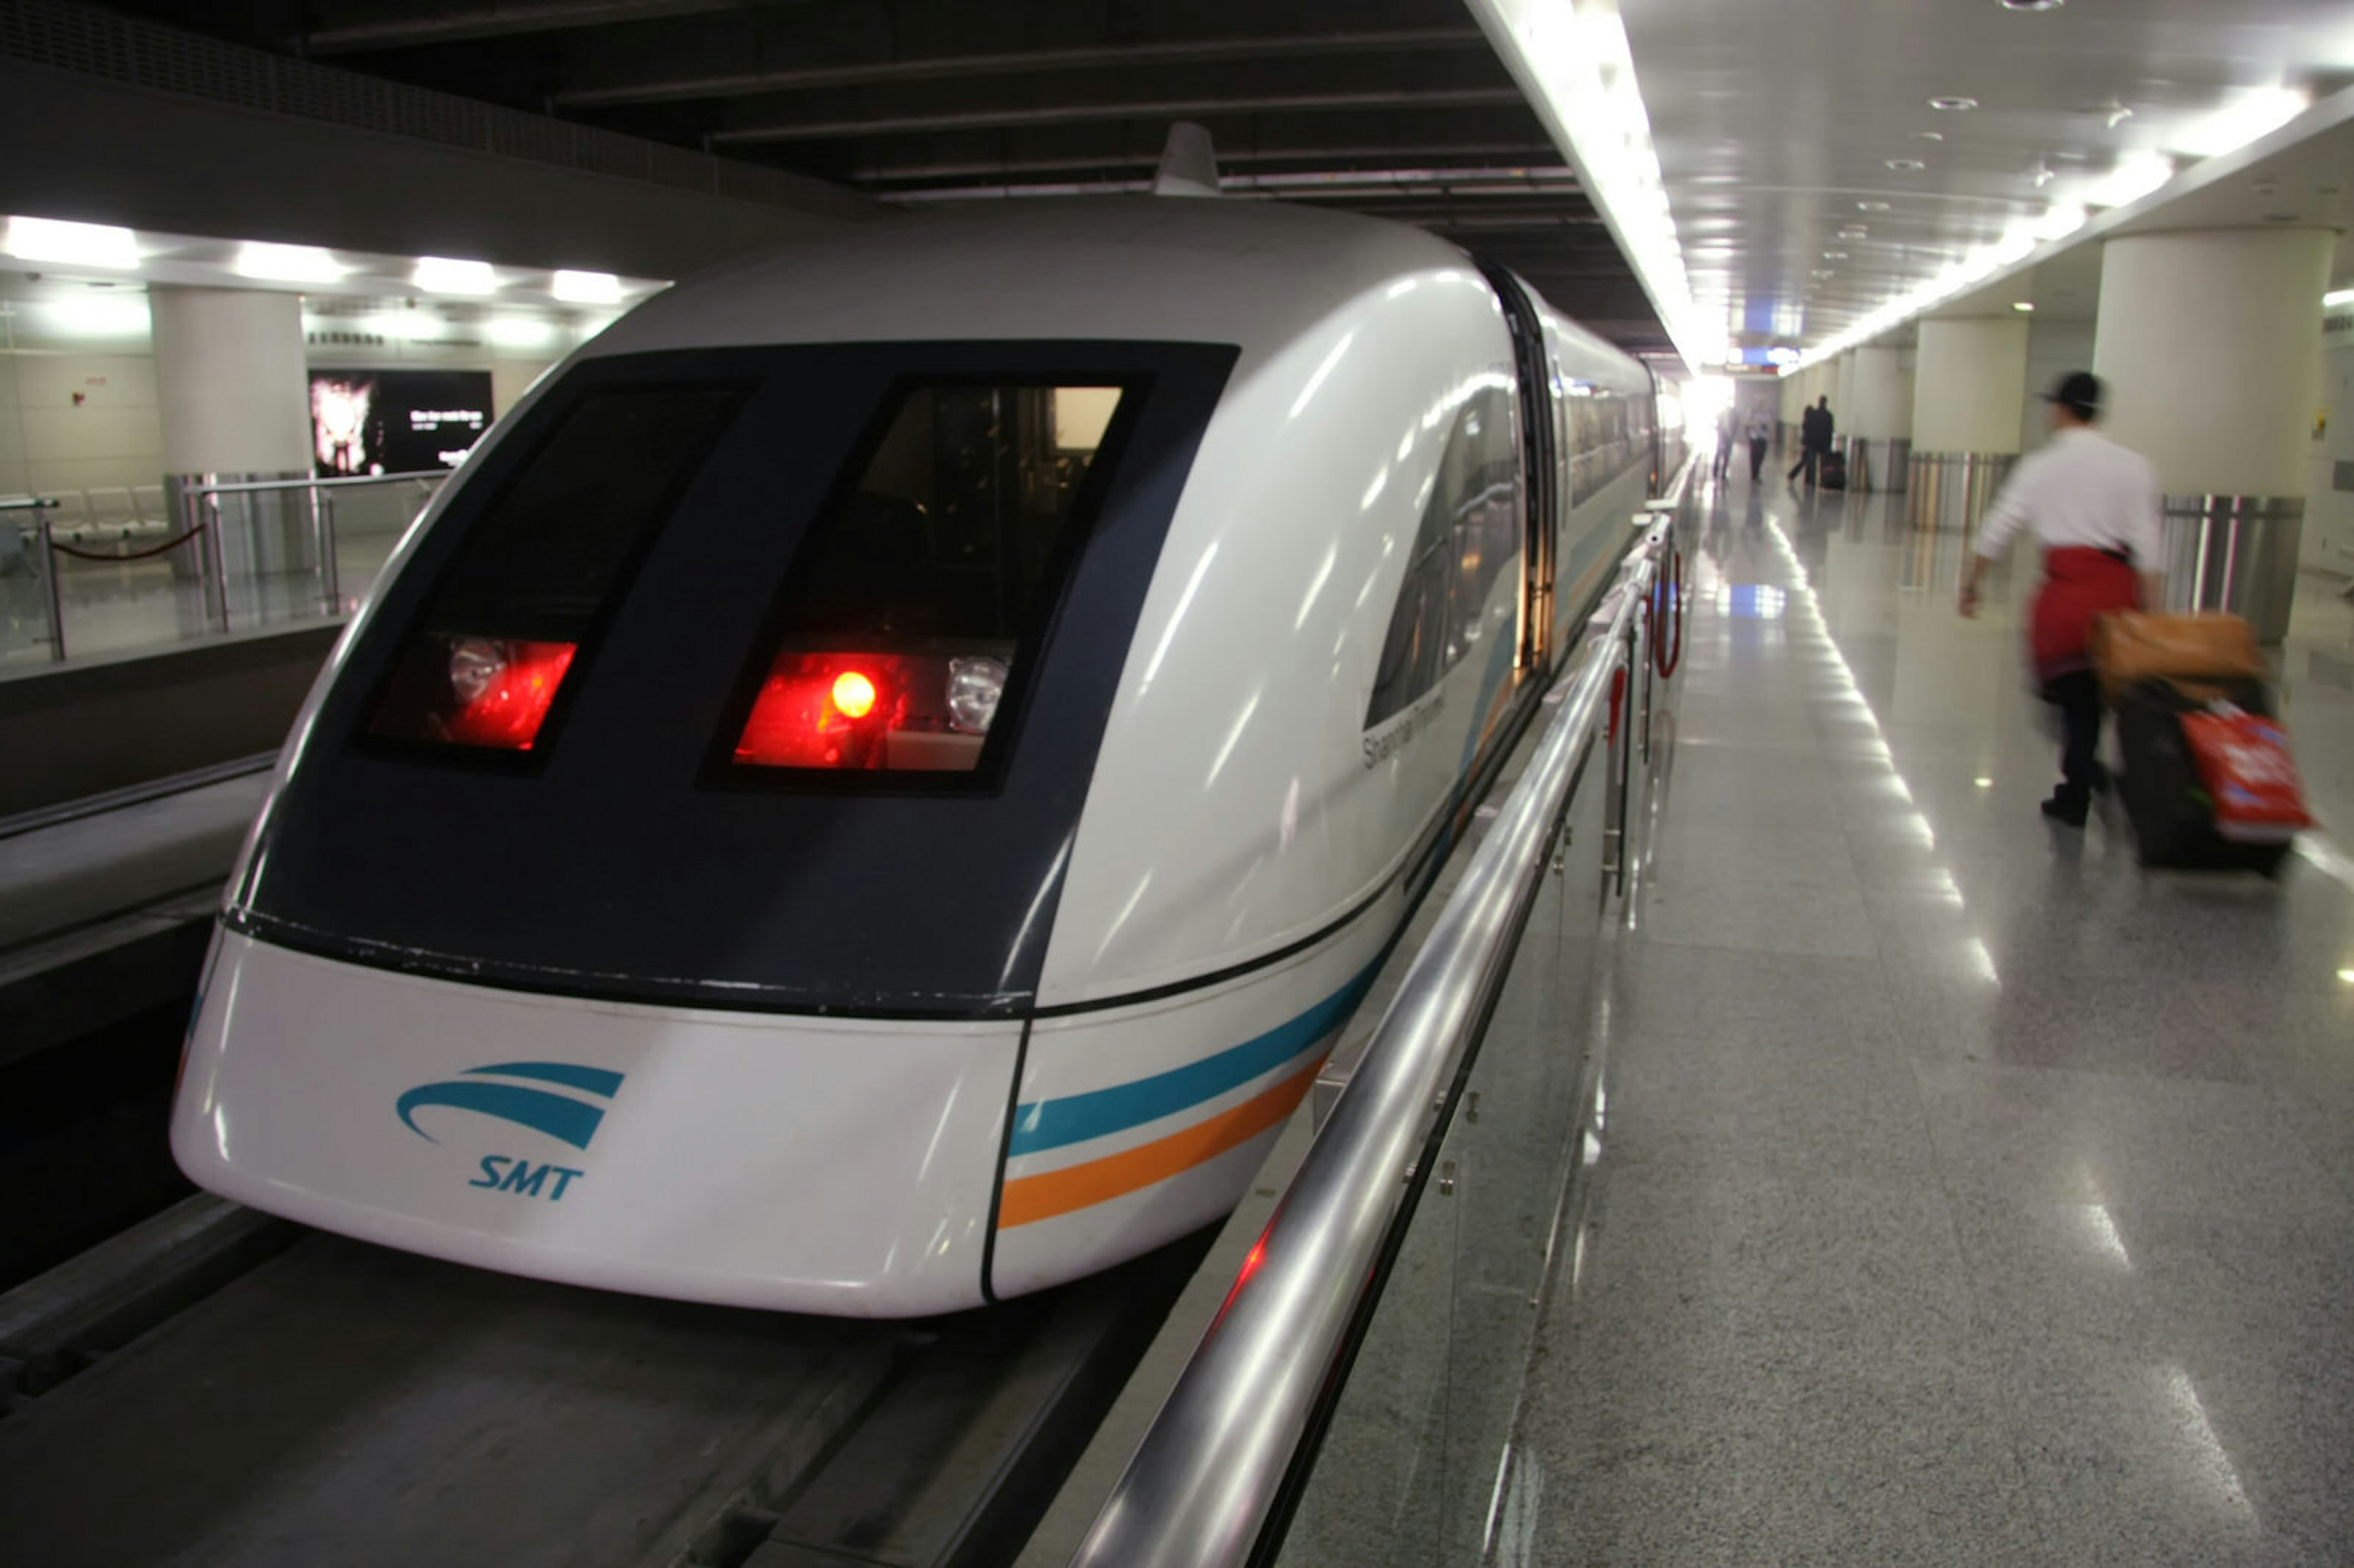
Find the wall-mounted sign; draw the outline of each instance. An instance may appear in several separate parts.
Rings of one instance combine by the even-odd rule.
[[[310,378],[315,469],[321,478],[453,468],[492,423],[492,376],[488,371],[400,370],[313,370]]]

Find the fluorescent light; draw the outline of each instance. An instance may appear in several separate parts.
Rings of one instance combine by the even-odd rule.
[[[620,280],[611,273],[559,269],[555,274],[551,291],[557,300],[577,303],[601,304],[618,303],[622,296]]]
[[[338,281],[346,270],[328,250],[318,247],[248,241],[240,245],[232,268],[239,275],[260,280],[323,283]]]
[[[2032,232],[2038,239],[2048,242],[2064,238],[2084,227],[2088,220],[2088,214],[2084,207],[2071,204],[2054,206],[2032,226]]]
[[[2033,302],[2023,301],[2014,302],[2011,308],[2016,312],[2031,313],[2036,308]]]
[[[138,268],[140,258],[133,233],[125,228],[18,216],[9,217],[6,248],[10,254],[26,260],[129,270]]]
[[[1723,360],[1726,351],[1725,324],[1700,308],[1693,295],[1623,23],[1612,0],[1469,0],[1472,13],[1547,128],[1551,140],[1566,154],[1682,356],[1692,368]]]
[[[541,318],[515,316],[501,316],[489,319],[484,324],[485,335],[491,343],[501,347],[528,349],[546,347],[554,340],[556,330],[553,323]]]
[[[479,296],[493,293],[499,287],[493,270],[487,262],[432,257],[419,258],[413,275],[417,287],[429,292],[451,295]]]
[[[37,318],[61,338],[116,339],[145,336],[153,330],[149,304],[143,296],[118,296],[111,297],[64,298],[37,302]]]
[[[2128,155],[2106,176],[2083,194],[2087,204],[2099,207],[2125,207],[2160,188],[2174,177],[2175,168],[2172,160],[2161,154],[2144,152]]]
[[[438,336],[442,323],[440,318],[425,312],[412,309],[392,309],[372,313],[360,321],[363,331],[395,341],[431,341]]]
[[[2354,304],[2354,287],[2332,291],[2324,295],[2322,302],[2325,308],[2332,308],[2344,305]]]
[[[2278,129],[2310,107],[2311,97],[2300,90],[2276,86],[2244,92],[2223,109],[2200,120],[2174,138],[2176,149],[2193,155],[2211,156],[2232,152]]]

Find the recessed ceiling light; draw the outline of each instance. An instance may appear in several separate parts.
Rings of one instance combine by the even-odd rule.
[[[1980,105],[1977,99],[1965,96],[1945,96],[1933,98],[1927,101],[1932,108],[1943,111],[1965,111],[1976,110]]]
[[[1868,237],[1869,231],[1865,226],[1857,225],[1840,228],[1837,232],[1837,238],[1843,240],[1861,239]]]
[[[1911,133],[1910,139],[1930,143],[1941,143],[1946,139],[1944,133],[1932,131],[1918,131]]]
[[[339,281],[346,270],[329,251],[318,247],[248,241],[239,247],[232,270],[245,277],[281,281],[328,283]]]
[[[1822,253],[1825,260],[1843,260],[1850,259],[1850,253],[1842,250],[1828,250]]]
[[[557,299],[572,302],[610,304],[619,302],[622,294],[620,280],[616,275],[604,272],[559,269],[555,274],[551,291]]]
[[[1925,167],[1925,164],[1919,160],[1908,159],[1885,159],[1885,166],[1892,171],[1903,173],[1923,171]]]
[[[120,227],[17,216],[8,218],[6,250],[19,260],[133,270],[140,265],[140,255],[133,230]]]
[[[1868,212],[1885,212],[1891,210],[1891,204],[1885,201],[1861,200],[1856,203],[1858,210]]]
[[[2003,9],[2017,12],[2041,12],[2058,9],[2066,0],[1998,0]]]
[[[2036,308],[2032,302],[2020,301],[2013,302],[2012,309],[2016,312],[2026,313],[2031,313]]]
[[[1819,269],[1812,271],[1811,276],[1819,280],[1828,279],[1836,276],[1836,269]]]
[[[494,272],[487,262],[435,257],[419,258],[412,276],[417,286],[427,292],[455,295],[480,296],[493,293],[498,286]]]

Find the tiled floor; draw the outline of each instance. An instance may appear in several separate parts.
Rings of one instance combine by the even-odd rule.
[[[2048,826],[2035,811],[2054,766],[2017,649],[2031,564],[2021,557],[1977,623],[1953,612],[1960,539],[1907,535],[1885,497],[1803,496],[1737,479],[1712,503],[1690,557],[1693,608],[1659,853],[1617,963],[1606,1133],[1582,1267],[1546,1320],[1522,1435],[1546,1472],[1532,1560],[1549,1564],[2319,1564],[2354,1560],[2354,890],[2330,873],[2347,863],[2317,841],[2282,882],[2143,874],[2113,807],[2081,832]],[[2354,609],[2311,585],[2285,657],[2285,698],[2317,810],[2354,831]]]

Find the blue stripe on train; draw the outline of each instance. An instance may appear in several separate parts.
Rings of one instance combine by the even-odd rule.
[[[1378,962],[1363,969],[1339,991],[1296,1017],[1241,1044],[1160,1075],[1082,1094],[1018,1106],[1008,1152],[1012,1157],[1035,1153],[1119,1132],[1201,1104],[1287,1063],[1340,1027],[1361,1001],[1377,973]]]

